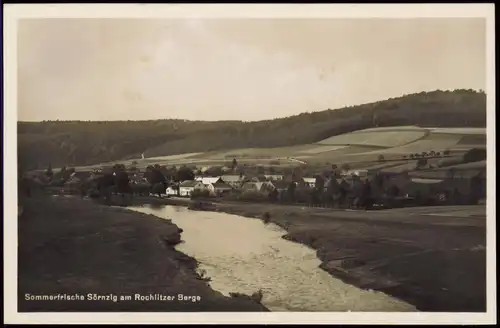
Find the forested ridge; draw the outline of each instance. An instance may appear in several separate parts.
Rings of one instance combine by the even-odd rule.
[[[54,166],[95,164],[115,160],[139,157],[144,152],[147,157],[193,152],[252,147],[278,147],[316,142],[331,136],[376,126],[415,125],[426,127],[486,127],[486,93],[472,90],[438,91],[424,92],[361,105],[301,114],[288,117],[254,122],[232,121],[192,121],[173,119],[137,121],[64,121],[18,122],[18,155],[20,168],[25,169],[43,168],[50,164]]]

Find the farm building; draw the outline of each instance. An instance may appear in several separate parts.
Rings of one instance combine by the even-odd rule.
[[[198,181],[206,185],[222,182],[222,181],[221,177],[199,177],[194,180],[197,181]]]
[[[343,170],[341,174],[345,176],[353,176],[363,177],[367,177],[369,173],[369,171],[365,169],[359,169],[355,170]]]
[[[264,176],[262,175],[257,175],[259,176],[256,176],[250,179],[250,182],[265,182],[269,180]]]
[[[233,190],[233,187],[230,185],[226,183],[222,182],[215,182],[217,183],[213,183],[206,185],[206,187],[212,195],[220,195],[229,192]]]
[[[304,179],[303,177],[303,182],[309,187],[311,188],[315,188],[316,178],[310,177],[305,177]]]
[[[179,195],[182,196],[186,197],[191,195],[194,190],[207,190],[207,187],[200,181],[189,180],[182,182],[179,186]]]
[[[166,194],[169,196],[176,196],[178,193],[178,186],[170,186],[166,188]]]
[[[65,182],[63,187],[64,191],[69,192],[76,192],[81,190],[82,182],[82,180],[76,176],[72,176]]]
[[[283,179],[283,175],[269,174],[268,175],[264,175],[267,179],[272,181],[281,180]]]
[[[221,177],[222,181],[234,187],[241,187],[242,183],[248,180],[246,176],[244,175],[224,175],[222,176]]]

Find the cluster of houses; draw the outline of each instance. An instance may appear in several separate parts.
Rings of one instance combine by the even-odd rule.
[[[166,193],[170,196],[175,196],[190,197],[195,191],[202,192],[208,192],[209,195],[216,196],[236,190],[249,191],[249,190],[256,191],[272,190],[274,189],[283,190],[287,188],[288,184],[283,181],[284,175],[264,175],[250,178],[245,175],[223,175],[215,177],[198,176],[191,180],[182,181],[177,185],[173,185],[167,188]]]
[[[202,176],[197,176],[192,180],[183,181],[167,188],[166,193],[169,196],[175,196],[188,197],[197,192],[205,192],[212,196],[218,196],[235,190],[243,192],[255,192],[268,193],[274,190],[281,192],[288,189],[292,181],[279,174],[265,174],[251,177],[244,175],[224,175],[212,177]],[[342,172],[341,176],[336,178],[339,183],[344,179],[348,179],[354,176],[364,179],[368,179],[368,172],[365,170],[350,170]],[[293,182],[298,186],[309,188],[315,188],[316,181],[316,177],[293,178]],[[325,182],[325,187],[328,183],[328,178]]]

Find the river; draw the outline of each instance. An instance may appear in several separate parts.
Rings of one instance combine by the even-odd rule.
[[[272,311],[380,311],[416,311],[414,306],[379,292],[367,291],[344,283],[318,267],[321,263],[314,250],[301,244],[281,239],[287,231],[274,224],[265,224],[260,220],[216,212],[192,211],[184,207],[173,206],[155,207],[146,205],[142,207],[129,207],[129,209],[167,219],[183,229],[182,238],[184,242],[176,246],[177,250],[195,258],[199,263],[199,270],[204,270],[211,279],[210,287],[228,296],[230,291],[250,294],[261,289],[263,293],[262,303]]]

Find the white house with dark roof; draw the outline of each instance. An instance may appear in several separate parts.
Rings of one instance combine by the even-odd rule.
[[[186,197],[191,195],[194,190],[205,190],[207,189],[205,185],[200,181],[191,180],[187,180],[182,182],[179,186],[179,195],[182,196]]]
[[[213,183],[206,185],[206,187],[212,195],[219,195],[224,193],[229,192],[233,190],[233,187],[230,185],[226,183],[222,182],[215,182],[217,183]]]
[[[311,188],[314,188],[315,187],[316,179],[317,178],[311,177],[304,177],[303,180],[306,185]]]
[[[205,185],[207,185],[222,182],[222,181],[221,177],[217,176],[219,177],[198,177],[197,176],[196,181],[202,182]]]

